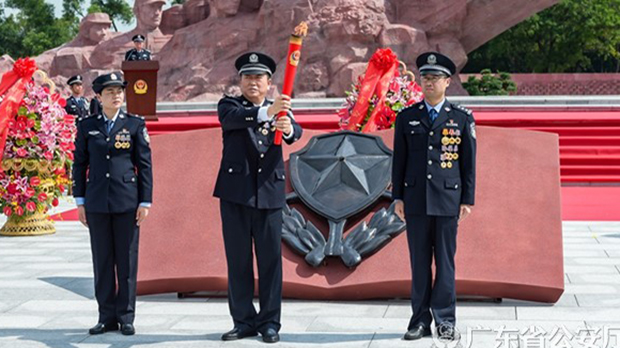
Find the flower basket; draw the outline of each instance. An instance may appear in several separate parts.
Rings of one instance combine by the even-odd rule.
[[[338,113],[340,117],[340,128],[365,133],[392,128],[398,113],[404,108],[423,100],[422,88],[416,83],[414,73],[407,70],[406,65],[398,59],[394,52],[388,49],[378,49],[373,55],[368,64],[366,72],[360,76],[350,91],[346,91],[345,103]]]
[[[54,223],[46,213],[38,211],[26,217],[19,217],[16,215],[9,216],[7,221],[0,230],[0,235],[7,236],[34,236],[39,235],[54,234],[56,231]]]
[[[24,83],[9,90],[10,95],[0,102],[0,132],[4,141],[0,169],[0,212],[9,217],[6,223],[0,230],[0,235],[11,236],[20,236],[50,234],[56,232],[52,221],[47,214],[49,209],[58,205],[60,197],[70,183],[67,170],[72,162],[76,129],[74,117],[66,113],[63,107],[66,102],[57,94],[51,94],[46,87],[38,86],[28,78]],[[15,94],[19,88],[23,89],[20,94]]]

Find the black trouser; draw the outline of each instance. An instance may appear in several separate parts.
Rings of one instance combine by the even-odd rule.
[[[133,324],[135,316],[136,290],[139,237],[139,228],[136,224],[136,211],[118,214],[86,213],[91,239],[91,247],[94,267],[95,293],[99,308],[99,323],[110,323]]]
[[[280,331],[282,284],[281,234],[282,230],[282,209],[258,209],[220,200],[220,206],[225,247],[228,269],[228,297],[229,307],[235,326],[242,330],[256,330],[263,333],[268,327]],[[253,252],[252,245],[254,241],[258,272],[259,295],[260,311],[258,315],[252,302],[254,290]]]
[[[455,259],[458,221],[457,217],[406,215],[408,241],[412,273],[412,284],[411,299],[413,314],[409,324],[408,331],[420,325],[425,325],[428,329],[434,316],[435,326],[446,325],[455,325],[456,296],[455,283]],[[432,282],[432,273],[431,266],[434,254],[436,272],[434,284]],[[432,315],[428,309],[432,310]]]

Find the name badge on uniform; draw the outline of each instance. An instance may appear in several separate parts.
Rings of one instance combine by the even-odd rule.
[[[456,124],[451,118],[449,121],[449,122],[446,123],[446,126],[451,127],[457,127],[459,126],[457,122]]]
[[[88,134],[91,135],[95,136],[96,135],[100,134],[100,131],[94,130],[91,131],[90,130]]]

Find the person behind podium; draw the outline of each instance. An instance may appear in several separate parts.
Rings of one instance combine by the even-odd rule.
[[[126,52],[125,57],[125,61],[148,61],[152,60],[151,53],[149,50],[143,48],[145,39],[143,35],[138,34],[133,37],[132,40],[134,44],[134,48]]]

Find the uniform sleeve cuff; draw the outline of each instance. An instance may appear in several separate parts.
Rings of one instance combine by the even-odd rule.
[[[152,204],[153,203],[147,202],[144,202],[140,203],[141,208],[142,207],[151,208]]]
[[[294,126],[293,128],[292,126],[291,131],[288,135],[283,133],[283,138],[288,140],[292,138],[294,134]]]
[[[85,204],[85,198],[83,197],[74,197],[75,201],[77,206],[80,206]]]
[[[259,123],[266,122],[270,121],[270,118],[267,113],[268,107],[269,106],[262,106],[264,107],[260,107],[258,111],[257,119]]]

